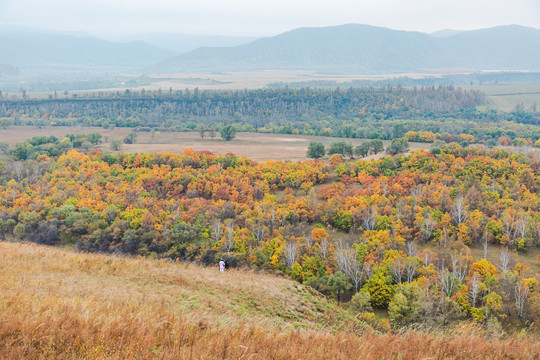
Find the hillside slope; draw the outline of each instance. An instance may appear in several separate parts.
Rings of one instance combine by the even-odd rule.
[[[291,281],[253,272],[235,271],[220,273],[215,269],[139,258],[135,259],[100,255],[79,254],[66,250],[41,246],[0,242],[0,359],[80,359],[160,358],[165,359],[251,358],[298,359],[347,358],[403,358],[412,359],[443,356],[448,359],[485,358],[486,354],[501,358],[533,359],[540,355],[540,343],[516,338],[488,341],[476,335],[458,334],[451,338],[412,332],[400,335],[377,335],[374,331],[363,330],[362,324],[343,310]]]
[[[19,67],[59,67],[63,66],[84,67],[92,66],[99,67],[112,67],[117,68],[125,66],[134,66],[139,67],[148,65],[175,55],[174,51],[164,49],[139,41],[124,43],[117,43],[99,39],[86,35],[75,35],[67,33],[54,33],[36,30],[8,30],[0,27],[0,53],[1,61]]]
[[[260,39],[245,45],[225,48],[201,48],[161,62],[147,69],[151,72],[224,71],[289,70],[308,70],[335,73],[386,73],[435,69],[463,68],[479,70],[487,69],[508,70],[529,70],[540,69],[540,64],[537,60],[540,47],[540,30],[519,26],[502,26],[483,30],[458,32],[453,35],[441,37],[418,32],[403,31],[358,24],[347,24],[338,26],[314,28],[299,28],[273,37]]]

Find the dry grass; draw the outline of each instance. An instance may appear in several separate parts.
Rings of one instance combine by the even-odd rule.
[[[0,359],[306,359],[485,359],[534,359],[540,356],[539,340],[517,338],[487,340],[475,334],[473,328],[446,337],[415,332],[379,335],[369,330],[354,335],[353,323],[335,306],[310,293],[303,287],[288,280],[248,271],[231,271],[221,274],[214,269],[145,259],[131,259],[100,255],[79,254],[65,250],[24,244],[0,243]]]
[[[307,159],[307,149],[310,142],[320,142],[327,146],[336,141],[345,141],[351,143],[355,146],[368,140],[362,139],[348,139],[329,137],[277,134],[245,133],[238,133],[236,139],[228,142],[221,139],[219,133],[216,133],[216,138],[212,140],[208,137],[201,139],[198,132],[162,132],[152,138],[150,132],[139,132],[136,144],[122,145],[122,152],[131,153],[151,153],[166,152],[181,153],[184,149],[189,148],[200,151],[207,150],[219,155],[224,155],[230,152],[242,157],[247,157],[256,161],[279,160],[301,161]],[[12,149],[17,142],[24,141],[34,136],[53,135],[61,139],[67,134],[77,134],[97,132],[111,139],[122,139],[134,129],[128,128],[104,129],[97,127],[44,127],[40,128],[29,126],[11,126],[6,129],[0,129],[0,141],[8,142]],[[410,143],[411,149],[424,148],[429,148],[430,144]],[[99,147],[106,151],[110,151],[110,143],[104,143]],[[368,157],[368,159],[378,158],[386,154],[381,153],[377,155]],[[390,142],[384,141],[386,147]]]

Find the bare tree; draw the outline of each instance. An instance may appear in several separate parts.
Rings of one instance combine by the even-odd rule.
[[[312,234],[309,234],[305,236],[305,240],[307,245],[311,248],[313,245],[313,239],[311,235]]]
[[[406,243],[407,255],[411,257],[412,257],[416,256],[417,252],[416,246],[415,245],[413,241],[409,241]]]
[[[468,211],[466,206],[465,199],[462,195],[458,195],[455,200],[451,211],[451,214],[454,220],[457,224],[461,224],[462,223],[467,219],[468,215]]]
[[[485,232],[482,243],[483,249],[483,259],[486,259],[487,261],[488,247],[488,233],[486,230]]]
[[[422,186],[420,185],[416,185],[411,188],[410,193],[414,200],[413,206],[416,206],[418,203],[418,199],[422,194]]]
[[[321,241],[319,245],[321,250],[322,255],[325,259],[327,256],[328,249],[329,245],[328,240],[325,236]]]
[[[405,265],[407,282],[410,283],[413,281],[417,271],[418,267],[418,263],[415,259],[411,258],[409,258],[405,261]]]
[[[515,293],[515,297],[517,308],[517,313],[518,317],[522,317],[525,304],[530,292],[529,288],[530,287],[521,281],[516,284],[514,295]]]
[[[474,272],[473,276],[471,279],[470,293],[470,297],[472,302],[472,307],[476,307],[476,302],[479,295],[480,294],[481,282],[476,272]]]
[[[234,235],[235,237],[234,223],[235,222],[231,220],[226,224],[225,231],[225,241],[224,246],[226,251],[229,252],[233,249],[235,242]]]
[[[264,238],[266,232],[266,228],[264,226],[260,225],[255,225],[253,229],[253,233],[257,242],[259,245]]]
[[[406,271],[406,268],[404,262],[398,257],[390,264],[389,268],[390,274],[392,277],[395,283],[397,284],[401,283]]]
[[[528,225],[529,223],[529,217],[526,213],[522,212],[516,216],[515,225],[515,231],[518,238],[525,239]]]
[[[336,261],[338,266],[338,270],[351,279],[355,287],[357,293],[363,278],[363,267],[361,263],[358,259],[358,252],[357,248],[349,247],[345,245],[341,239],[338,244],[338,248],[336,254]]]
[[[507,247],[503,247],[505,248],[502,248],[500,253],[499,256],[499,262],[498,266],[501,270],[501,272],[504,272],[510,269],[511,256],[510,253]]]
[[[292,241],[288,241],[285,247],[283,255],[284,259],[286,265],[290,268],[295,264],[296,260],[299,250],[298,244],[294,241],[290,240]]]
[[[459,283],[458,279],[451,273],[446,269],[442,269],[442,270],[438,272],[438,278],[440,282],[441,286],[441,289],[445,292],[447,296],[451,296],[454,290],[457,286]]]
[[[221,222],[217,219],[213,219],[211,222],[211,226],[213,234],[213,238],[215,242],[218,242],[220,240],[223,233],[223,227]]]
[[[462,282],[463,282],[464,278],[465,278],[468,271],[468,254],[467,256],[467,260],[463,262],[463,258],[462,253],[458,254],[454,251],[450,256],[451,257],[452,269],[452,275],[457,278]]]
[[[376,225],[377,217],[377,211],[375,207],[371,206],[366,209],[363,215],[364,229],[367,230],[374,230]]]
[[[447,246],[449,241],[448,230],[446,226],[445,226],[442,231],[442,234],[440,239],[440,243],[443,248],[447,248],[445,247]]]
[[[423,263],[424,261],[424,266],[429,266],[433,261],[432,256],[430,252],[426,251],[425,253],[424,251]]]
[[[431,213],[423,219],[422,224],[421,233],[426,243],[431,237],[437,223],[435,219],[433,218]]]

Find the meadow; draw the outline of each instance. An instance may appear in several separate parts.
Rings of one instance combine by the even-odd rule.
[[[307,159],[307,149],[310,142],[319,142],[328,147],[332,142],[345,141],[355,146],[370,140],[366,139],[347,139],[331,137],[300,135],[252,133],[238,133],[235,139],[231,141],[224,141],[217,131],[214,140],[207,133],[203,140],[197,132],[172,132],[167,131],[154,134],[147,132],[138,132],[135,144],[122,144],[121,152],[128,153],[157,153],[164,152],[181,153],[187,148],[191,148],[197,151],[210,151],[218,155],[224,155],[230,152],[241,157],[248,157],[256,161],[279,160],[301,161]],[[34,136],[55,136],[60,139],[69,134],[81,134],[98,133],[102,135],[103,143],[97,146],[99,150],[110,151],[110,140],[115,139],[121,140],[134,130],[130,128],[122,128],[104,129],[99,127],[65,126],[45,126],[41,127],[29,126],[10,126],[0,130],[0,142],[7,142],[12,150],[16,143],[25,141]],[[410,149],[426,149],[431,145],[427,143],[410,143]],[[368,159],[379,158],[383,154],[371,155]],[[383,141],[385,148],[391,141]]]
[[[245,270],[230,270],[222,274],[217,269],[161,260],[78,253],[71,250],[28,244],[0,242],[0,359],[287,359],[537,359],[540,355],[540,342],[537,337],[520,336],[500,337],[496,334],[487,339],[485,329],[471,324],[466,324],[447,333],[407,331],[381,332],[372,329],[339,306],[291,280]]]

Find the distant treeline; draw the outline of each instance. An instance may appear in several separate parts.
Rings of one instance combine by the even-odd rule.
[[[491,72],[489,73],[457,74],[438,76],[434,76],[419,78],[412,78],[404,76],[398,76],[380,80],[360,79],[356,79],[346,82],[340,82],[333,80],[313,80],[293,82],[278,82],[269,84],[268,87],[273,88],[281,88],[285,87],[297,89],[307,87],[327,88],[344,87],[381,87],[389,85],[396,86],[400,85],[405,87],[424,86],[444,86],[455,85],[453,86],[480,84],[535,84],[540,83],[540,72]]]
[[[196,90],[174,91],[130,91],[111,93],[98,93],[84,98],[67,92],[45,100],[33,100],[29,99],[0,101],[0,125],[79,125],[109,127],[114,126],[156,128],[175,131],[193,130],[198,126],[220,128],[226,125],[234,125],[238,131],[251,131],[277,133],[333,136],[351,138],[374,138],[389,139],[402,137],[407,131],[426,131],[455,134],[470,133],[478,139],[497,138],[502,135],[513,136],[524,136],[517,127],[505,129],[502,122],[506,120],[530,124],[540,123],[540,114],[522,110],[508,114],[500,113],[494,110],[478,110],[478,106],[484,104],[484,94],[479,91],[467,91],[451,86],[408,88],[400,86],[388,86],[379,88],[317,89],[269,89],[234,91],[202,91]],[[479,128],[479,123],[491,125]]]

